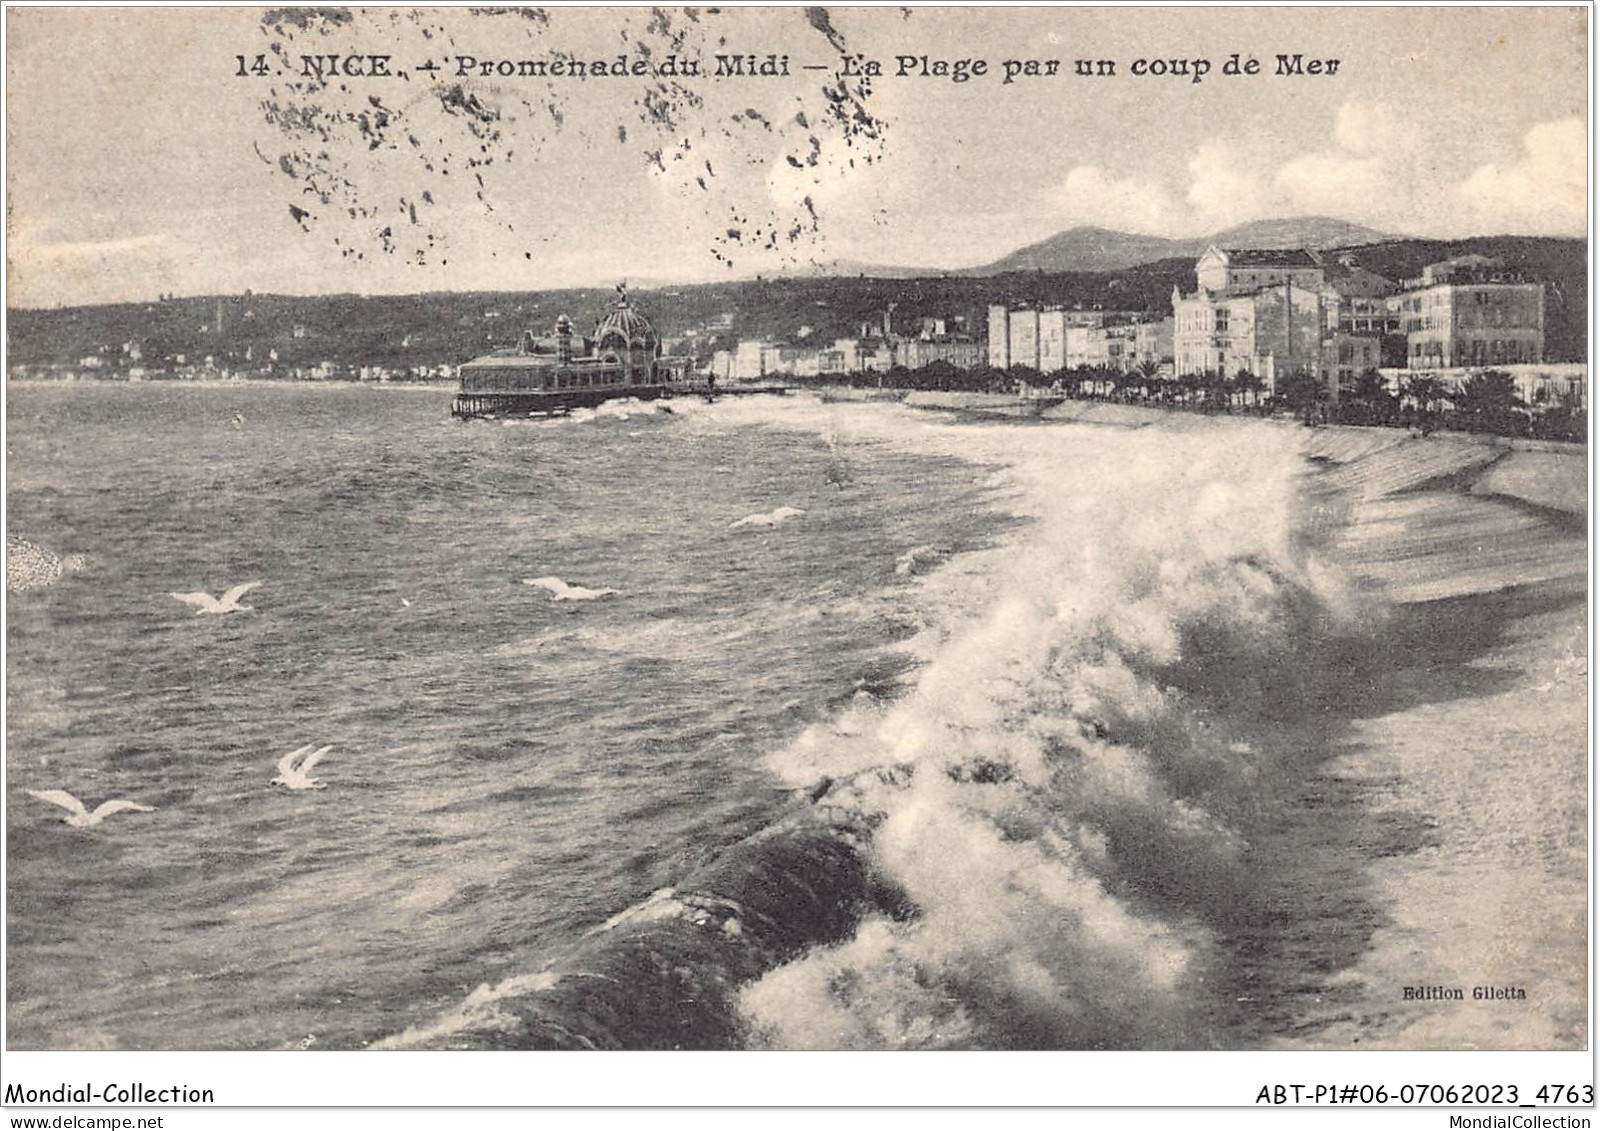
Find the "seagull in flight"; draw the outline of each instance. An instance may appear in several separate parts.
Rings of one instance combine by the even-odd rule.
[[[62,820],[70,826],[85,828],[97,826],[108,816],[125,811],[150,812],[154,807],[123,799],[107,800],[90,812],[78,798],[63,790],[36,791],[32,789],[25,791],[37,799],[60,806],[68,810],[70,815]]]
[[[239,611],[253,611],[253,606],[239,605],[239,599],[246,593],[262,585],[262,581],[250,581],[235,586],[228,590],[219,598],[214,598],[207,593],[198,591],[190,593],[171,593],[171,597],[196,608],[196,615],[219,615]]]
[[[551,593],[551,600],[591,600],[619,594],[619,590],[612,588],[593,589],[570,585],[557,576],[546,576],[538,578],[521,580],[524,585],[545,589]]]
[[[333,748],[330,744],[314,749],[315,743],[300,747],[281,758],[276,765],[279,776],[273,779],[271,784],[284,786],[291,790],[320,789],[326,788],[325,782],[309,777],[309,773],[320,760]]]
[[[806,511],[793,507],[786,506],[780,507],[769,513],[761,514],[753,514],[740,519],[731,524],[730,529],[737,529],[747,527],[775,527],[791,518],[804,515]]]

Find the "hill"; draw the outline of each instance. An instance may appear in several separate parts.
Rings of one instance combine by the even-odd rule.
[[[969,269],[962,274],[990,275],[1023,270],[1056,271],[1114,271],[1164,259],[1199,256],[1208,246],[1274,249],[1305,247],[1319,250],[1391,241],[1395,237],[1347,222],[1322,216],[1248,222],[1204,237],[1177,239],[1137,235],[1087,225],[1073,228],[1013,252],[986,266]]]
[[[258,370],[277,352],[276,371],[328,362],[340,367],[379,365],[401,370],[461,363],[492,348],[513,345],[526,328],[547,329],[562,312],[587,329],[615,298],[609,287],[536,292],[485,292],[387,296],[325,296],[241,295],[91,307],[10,311],[8,364],[73,367],[86,357],[103,357],[108,372],[139,364],[153,371],[213,357],[219,367]],[[983,336],[988,305],[1046,305],[1169,313],[1172,289],[1194,289],[1194,256],[1186,253],[1113,270],[1058,272],[1027,270],[917,278],[777,278],[635,291],[634,299],[664,334],[702,358],[743,338],[812,343],[859,335],[864,323],[879,327],[891,303],[896,332],[914,331],[923,316],[958,320],[968,333]],[[1546,283],[1546,359],[1583,362],[1587,357],[1587,247],[1583,240],[1495,237],[1452,241],[1391,239],[1355,247],[1329,247],[1329,254],[1348,254],[1361,266],[1395,281],[1416,277],[1427,263],[1470,253],[1494,256]],[[143,360],[133,362],[128,346],[136,345]]]

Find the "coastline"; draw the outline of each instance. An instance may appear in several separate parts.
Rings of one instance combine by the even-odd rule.
[[[1372,855],[1363,865],[1385,914],[1360,958],[1335,978],[1323,1029],[1307,1043],[1324,1048],[1556,1049],[1585,1047],[1587,955],[1587,551],[1585,539],[1587,465],[1582,447],[1483,442],[1485,438],[1437,435],[1427,440],[1394,439],[1375,429],[1321,429],[1308,440],[1308,453],[1322,460],[1346,507],[1336,546],[1347,568],[1383,593],[1399,615],[1430,614],[1443,628],[1415,657],[1415,681],[1453,668],[1457,675],[1382,713],[1360,719],[1324,772],[1360,793],[1376,821],[1404,812],[1423,815],[1428,827],[1416,852]]]
[[[776,411],[762,403],[706,405],[709,432],[763,425],[824,436],[845,496],[858,445],[884,443],[963,458],[990,486],[987,502],[1023,519],[996,545],[910,558],[893,585],[926,616],[916,680],[858,697],[773,756],[795,797],[777,822],[699,866],[661,877],[673,886],[628,909],[607,901],[585,943],[537,972],[520,973],[380,1042],[397,1047],[746,1047],[751,1000],[769,1017],[815,1006],[814,985],[782,976],[789,966],[851,963],[915,1016],[895,955],[954,972],[975,956],[956,942],[913,936],[918,908],[939,929],[989,923],[995,954],[1039,962],[1066,995],[1129,994],[1165,963],[1175,973],[1133,1013],[1160,1021],[1120,1028],[1114,1002],[1088,1026],[1057,1025],[1057,1001],[1006,1046],[958,1026],[898,1047],[1387,1048],[1574,1048],[1586,1042],[1585,450],[1457,437],[1072,402],[1073,421],[990,419],[972,407],[824,404],[798,398]],[[1058,923],[1109,893],[1107,948],[1064,951]],[[860,1047],[831,1013],[813,1011],[814,1029],[767,1034],[773,1047]],[[1221,624],[1178,662],[1149,659],[1170,626]],[[1152,682],[1130,694],[1118,659],[1084,652],[1105,636]],[[1053,781],[1029,768],[1036,736],[1077,745],[1045,748]],[[1094,875],[1054,906],[1055,894],[1080,858]],[[1001,1023],[1024,1013],[1027,997],[990,999]],[[930,866],[982,860],[1000,870],[934,875]],[[1059,860],[1049,855],[1046,827],[1076,839]],[[481,450],[485,433],[448,427],[464,450]],[[685,999],[698,1003],[695,1019],[669,1023]],[[1170,714],[1145,728],[1139,703]],[[1323,588],[1319,561],[1344,580]]]
[[[1584,445],[1443,432],[1424,439],[1396,429],[1263,421],[1304,435],[1312,527],[1322,527],[1330,556],[1398,625],[1428,623],[1420,648],[1408,640],[1377,664],[1393,683],[1414,685],[1409,694],[1374,696],[1388,708],[1376,714],[1360,703],[1316,775],[1353,808],[1345,817],[1363,828],[1417,826],[1410,833],[1358,831],[1348,865],[1365,873],[1378,921],[1361,954],[1308,999],[1312,1009],[1296,1023],[1308,1036],[1268,1042],[1268,1047],[1431,1049],[1569,1049],[1586,1047],[1587,911],[1587,453]],[[1143,427],[1196,418],[1159,409],[1070,402],[1044,411],[1043,419]]]
[[[1483,1049],[1581,1048],[1585,1043],[1586,990],[1586,453],[1582,447],[1344,427],[1068,402],[1071,422],[1182,434],[1190,445],[1276,433],[1305,463],[1288,505],[1307,539],[1352,583],[1359,639],[1318,641],[1301,674],[1312,692],[1300,716],[1280,726],[1271,712],[1240,703],[1234,723],[1255,744],[1282,815],[1256,830],[1251,870],[1206,880],[1239,906],[1217,911],[1216,947],[1202,959],[1210,1017],[1117,1038],[1124,1047]],[[728,850],[718,863],[618,916],[548,968],[475,993],[455,1011],[382,1042],[397,1047],[602,1047],[739,1046],[751,987],[793,990],[789,967],[803,938],[822,964],[864,917],[895,912],[895,877],[882,877],[878,803],[905,783],[879,763],[884,782],[855,803],[855,786],[826,786],[788,820]],[[702,1006],[687,1030],[655,1032],[646,1003],[674,999],[688,977]],[[1008,408],[962,397],[906,398],[906,407],[1016,423]],[[777,874],[824,899],[768,907],[751,894]],[[569,983],[603,976],[632,990],[600,1007]],[[1211,691],[1226,714],[1235,688],[1224,657]],[[750,909],[774,936],[751,930],[742,909]],[[697,958],[664,967],[650,955]],[[842,920],[823,912],[852,907]]]

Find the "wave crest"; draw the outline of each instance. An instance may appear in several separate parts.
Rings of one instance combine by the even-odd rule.
[[[978,616],[960,614],[961,588],[950,590],[949,625],[911,694],[875,720],[813,734],[775,759],[775,769],[796,781],[855,773],[824,800],[883,814],[872,847],[876,865],[904,890],[912,909],[901,919],[874,917],[843,945],[814,952],[744,988],[740,1003],[761,1044],[780,1047],[1171,1047],[1198,1043],[1189,1008],[1211,939],[1208,925],[1248,868],[1249,830],[1270,765],[1236,730],[1236,718],[1295,695],[1293,654],[1298,642],[1350,616],[1351,599],[1295,522],[1304,465],[1294,436],[1258,427],[1202,436],[1057,429],[1008,434],[1023,452],[1013,465],[1036,520],[1020,541],[1000,552],[999,589],[983,594]],[[859,773],[885,764],[900,768],[894,776]]]

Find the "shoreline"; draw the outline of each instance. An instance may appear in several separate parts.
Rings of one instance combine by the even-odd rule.
[[[1418,690],[1354,721],[1323,770],[1329,779],[1358,792],[1365,819],[1381,825],[1410,815],[1426,825],[1405,852],[1377,852],[1361,863],[1383,915],[1362,954],[1330,983],[1324,1029],[1304,1043],[1319,1048],[1553,1049],[1586,1046],[1587,986],[1587,463],[1584,453],[1440,434],[1425,441],[1384,436],[1386,429],[1316,429],[1306,445],[1345,508],[1335,538],[1337,555],[1354,574],[1386,595],[1396,617],[1429,616],[1438,628],[1404,674]]]
[[[685,997],[702,1004],[692,1031],[706,1046],[739,1047],[739,990],[802,955],[893,976],[879,946],[915,948],[912,906],[936,920],[951,897],[989,899],[1030,871],[1011,858],[1052,826],[1073,838],[1049,880],[1102,882],[1119,944],[1150,946],[1108,983],[1132,986],[1149,969],[1193,955],[1199,977],[1145,1003],[1160,1026],[1104,1029],[1101,1045],[1041,1012],[1038,1047],[1330,1048],[1568,1048],[1585,1042],[1586,450],[1525,449],[1455,437],[1077,402],[1085,429],[987,427],[981,415],[799,403],[797,413],[719,408],[718,427],[751,422],[820,431],[842,462],[856,443],[891,442],[996,468],[994,500],[1020,503],[1018,537],[926,574],[927,650],[910,691],[819,724],[819,761],[798,777],[789,814],[705,867],[670,876],[674,889],[616,914],[575,953],[469,996],[454,1013],[387,1038],[428,1047],[526,1047],[683,1040],[664,1020]],[[1004,933],[1050,901],[1040,892],[959,919],[999,924],[996,944],[1042,962],[1091,1000],[1107,980],[1077,981],[1050,914],[1023,940]],[[1003,744],[1062,726],[1066,746],[1040,747],[1052,767],[1013,789],[977,742],[1026,774],[1028,752]],[[1002,794],[1011,837],[938,841]],[[1118,692],[1092,642],[1105,635],[1136,662],[1144,693]],[[924,866],[976,856],[992,850],[1001,873],[964,875],[952,886]],[[1174,662],[1149,659],[1166,626],[1199,629]],[[1348,575],[1355,620],[1341,624],[1342,589],[1319,585],[1318,561]],[[599,976],[626,988],[596,1016],[582,987]],[[1146,734],[1136,707],[1159,700],[1169,718]],[[763,904],[764,892],[791,883],[814,898]],[[923,770],[912,796],[894,759],[905,753]],[[958,964],[966,952],[940,951],[930,928],[923,957]],[[907,745],[882,740],[877,726],[891,712]],[[901,840],[877,836],[886,798]],[[1243,583],[1234,600],[1218,602],[1214,591]],[[1312,570],[1284,546],[1309,547]],[[685,981],[650,984],[651,969]],[[683,957],[657,970],[649,954]],[[780,977],[766,991],[806,988]],[[1104,568],[1081,571],[1086,548]],[[1131,777],[1095,777],[1116,763]],[[800,765],[798,748],[769,752]]]
[[[1584,1042],[1585,701],[1581,659],[1586,562],[1582,534],[1550,515],[1586,515],[1584,449],[1520,448],[1484,437],[1412,437],[1400,430],[1183,414],[1136,406],[1068,404],[1074,424],[1175,425],[1185,435],[1260,425],[1291,436],[1306,465],[1297,491],[1310,534],[1355,579],[1368,612],[1357,640],[1320,639],[1301,673],[1319,706],[1289,723],[1245,708],[1231,722],[1256,745],[1285,813],[1256,832],[1256,862],[1241,876],[1219,876],[1218,940],[1205,969],[1212,1012],[1190,1027],[1124,1037],[1135,1047],[1398,1049],[1581,1047]],[[877,866],[874,803],[841,826],[829,827],[842,786],[835,784],[785,822],[730,850],[719,873],[684,876],[667,903],[631,908],[612,921],[639,929],[603,931],[541,973],[475,994],[452,1015],[392,1039],[425,1047],[559,1046],[582,1010],[560,981],[574,972],[637,973],[640,953],[699,953],[694,940],[714,928],[715,946],[695,980],[725,1002],[693,1025],[720,1048],[736,1042],[740,1027],[722,1013],[740,983],[752,990],[764,974],[793,987],[782,953],[729,929],[726,908],[746,905],[753,861],[776,849],[786,873],[808,873],[811,861],[841,850],[848,867],[840,895],[865,912]],[[812,907],[768,921],[790,938],[809,936],[808,962],[851,951],[838,923],[813,933],[820,916]],[[1334,662],[1352,660],[1386,686],[1330,691],[1317,681],[1349,674]],[[613,1047],[654,1023],[617,1024],[614,1019],[585,1038]],[[1226,709],[1233,675],[1224,667],[1214,674],[1216,702]],[[1520,846],[1550,840],[1552,822],[1560,840],[1553,852],[1529,857]],[[906,396],[906,408],[967,412],[971,403],[925,405]],[[642,999],[670,997],[676,986],[633,986]],[[1544,908],[1555,927],[1534,928],[1526,908]],[[817,873],[806,883],[833,892],[833,883]],[[1517,804],[1531,784],[1540,805]],[[1417,987],[1463,991],[1419,994]]]

